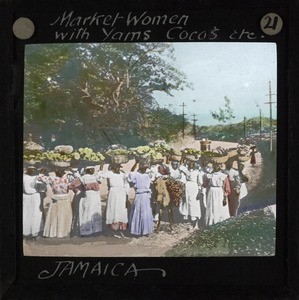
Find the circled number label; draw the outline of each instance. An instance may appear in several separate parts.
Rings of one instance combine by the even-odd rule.
[[[261,19],[260,24],[262,30],[265,34],[270,35],[275,35],[279,33],[281,31],[283,26],[283,22],[280,16],[275,13],[268,13]]]

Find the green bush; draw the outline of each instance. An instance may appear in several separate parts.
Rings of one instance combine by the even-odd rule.
[[[263,210],[258,210],[237,218],[232,218],[220,223],[210,226],[206,229],[194,232],[193,234],[178,244],[172,249],[166,252],[165,256],[171,257],[208,256],[271,256],[275,254],[275,241],[276,221],[274,216],[265,214]]]

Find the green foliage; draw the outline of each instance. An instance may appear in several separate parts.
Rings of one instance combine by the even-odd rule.
[[[236,219],[233,218],[211,226],[204,230],[194,232],[191,237],[182,241],[171,250],[166,253],[166,256],[251,256],[270,256],[275,255],[275,241],[276,221],[273,215],[266,215],[263,210],[255,211]]]
[[[178,115],[173,114],[167,109],[158,107],[158,108],[151,109],[148,113],[144,114],[142,122],[140,124],[139,131],[142,135],[147,137],[147,140],[151,140],[162,139],[168,142],[175,139],[182,128],[182,117]]]
[[[230,105],[230,99],[226,96],[224,97],[225,101],[224,108],[219,107],[218,112],[214,111],[210,111],[211,115],[214,119],[219,121],[220,122],[225,122],[230,120],[236,117],[233,115],[233,111]]]
[[[167,116],[169,123],[159,118],[161,113],[153,96],[153,91],[161,91],[171,95],[172,90],[180,90],[190,86],[186,81],[184,74],[162,59],[163,55],[173,56],[173,49],[171,45],[166,43],[105,43],[103,44],[62,44],[28,45],[26,49],[25,76],[25,100],[24,111],[26,130],[30,131],[33,125],[37,125],[42,135],[59,134],[64,142],[77,147],[84,145],[92,146],[99,144],[104,146],[118,142],[123,137],[128,136],[131,144],[139,142],[144,139],[149,140],[156,137],[173,135],[177,128],[173,125],[170,129],[164,130],[166,124],[173,124],[173,119],[170,112],[166,110],[162,113]]]

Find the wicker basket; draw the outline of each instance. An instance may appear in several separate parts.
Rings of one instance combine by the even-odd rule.
[[[69,145],[59,145],[55,147],[54,150],[56,152],[63,154],[69,154],[73,152],[73,147]]]
[[[33,160],[23,160],[23,162],[24,166],[37,166],[41,164],[41,161],[35,160],[31,159]]]
[[[238,154],[237,148],[230,148],[228,151],[228,156],[229,158],[237,156]]]
[[[149,162],[150,159],[148,154],[135,154],[134,157],[137,161],[145,161]]]
[[[114,155],[110,157],[111,162],[117,164],[124,164],[128,162],[129,160],[129,159],[128,155],[121,154],[123,155]]]
[[[243,162],[245,162],[249,160],[250,158],[250,156],[240,155],[238,155],[238,161]]]
[[[214,163],[218,163],[220,164],[225,163],[228,159],[229,158],[228,153],[227,155],[219,156],[211,156],[210,158],[210,162]]]
[[[199,157],[198,155],[186,154],[184,157],[185,159],[189,161],[194,162],[198,161]]]
[[[228,154],[221,156],[214,156],[202,155],[201,157],[201,161],[204,163],[217,163],[222,164],[220,163],[225,163],[229,158]]]
[[[180,161],[181,160],[181,156],[177,155],[170,155],[169,158],[170,161]]]
[[[155,164],[159,164],[163,162],[165,160],[163,159],[151,159],[150,162],[150,164],[154,165]]]
[[[58,167],[70,167],[71,163],[70,162],[60,161],[52,161],[49,163],[53,166]]]

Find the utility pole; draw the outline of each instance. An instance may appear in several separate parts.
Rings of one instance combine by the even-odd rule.
[[[262,139],[262,118],[261,109],[259,104],[255,105],[259,108],[259,138],[261,142]]]
[[[277,94],[272,94],[271,89],[271,81],[269,81],[269,94],[265,95],[268,96],[269,96],[269,102],[264,103],[267,104],[269,104],[270,110],[270,152],[274,151],[273,150],[273,141],[272,124],[272,104],[276,103],[278,102],[273,102],[272,100],[272,96],[276,95]]]
[[[193,121],[192,119],[193,123],[193,131],[194,139],[196,139],[196,123],[197,119],[195,119],[196,115],[195,114],[191,115],[193,116]]]
[[[184,139],[185,133],[185,114],[186,116],[185,111],[185,107],[188,105],[185,105],[184,101],[182,105],[179,105],[182,107],[183,111],[183,120],[182,131],[182,135]]]
[[[262,121],[261,108],[259,110],[259,119],[260,117],[259,121],[260,133],[260,140],[262,140]]]
[[[246,117],[244,117],[243,127],[244,133],[244,140],[246,140]]]

